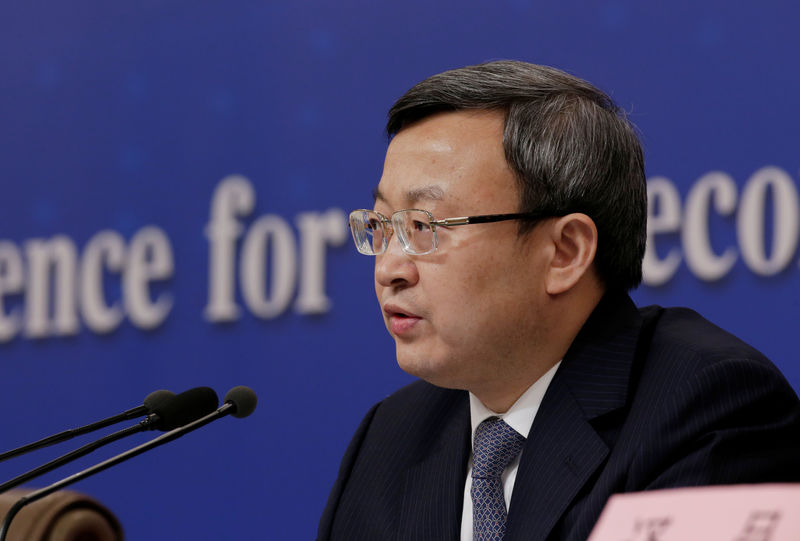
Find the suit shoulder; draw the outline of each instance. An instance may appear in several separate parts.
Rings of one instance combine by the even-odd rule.
[[[647,308],[641,310],[645,319],[653,318],[652,334],[640,371],[642,384],[656,394],[663,392],[678,397],[695,396],[701,401],[713,396],[719,400],[725,396],[737,401],[747,395],[757,402],[757,397],[771,396],[790,409],[798,406],[797,395],[780,370],[763,354],[742,340],[710,322],[694,311],[686,308]]]
[[[638,368],[637,387],[628,419],[630,436],[636,455],[626,471],[631,484],[627,490],[637,490],[703,484],[794,481],[800,476],[800,463],[797,458],[800,447],[800,402],[795,392],[775,365],[757,350],[689,309],[648,307],[641,310],[645,320],[651,323],[652,336],[642,363]]]
[[[741,339],[716,325],[689,308],[663,308],[656,306],[650,306],[639,309],[645,320],[655,320],[650,346],[650,355],[666,355],[674,359],[699,364],[698,368],[724,361],[747,361],[777,370],[771,362],[759,351]]]

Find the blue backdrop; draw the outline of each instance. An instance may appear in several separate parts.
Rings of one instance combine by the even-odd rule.
[[[489,2],[215,1],[59,2],[37,0],[0,6],[0,356],[2,360],[0,442],[5,449],[133,407],[152,390],[211,385],[221,394],[241,383],[259,392],[259,409],[246,420],[227,419],[75,486],[105,502],[121,518],[129,539],[311,539],[348,439],[369,406],[411,379],[399,370],[372,291],[371,261],[353,250],[343,218],[349,210],[371,205],[386,145],[383,127],[388,107],[410,86],[435,72],[492,59],[512,58],[558,66],[607,90],[641,130],[651,188],[651,234],[645,284],[633,296],[642,304],[689,305],[767,353],[799,389],[800,370],[794,346],[800,315],[798,236],[800,159],[797,3],[777,0],[734,6],[721,0],[673,1],[661,6],[632,0],[539,2],[519,0]],[[7,479],[76,445],[70,444],[1,464],[0,475]],[[36,482],[39,487],[150,437],[140,435]]]

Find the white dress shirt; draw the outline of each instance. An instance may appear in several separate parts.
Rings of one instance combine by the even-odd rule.
[[[547,389],[560,364],[560,361],[529,387],[511,407],[505,414],[499,414],[490,410],[473,394],[469,392],[472,434],[471,441],[474,442],[475,430],[481,422],[491,417],[498,417],[502,419],[517,432],[526,438]],[[468,465],[468,473],[464,490],[464,499],[461,526],[461,541],[473,541],[473,507],[470,493],[472,478],[472,453]],[[508,509],[522,452],[506,469],[501,477],[506,507]]]

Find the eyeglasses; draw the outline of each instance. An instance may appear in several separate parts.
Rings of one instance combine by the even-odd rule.
[[[411,255],[426,255],[435,251],[438,244],[437,227],[449,227],[482,223],[490,223],[511,220],[536,220],[555,216],[559,214],[536,212],[484,215],[448,218],[435,220],[430,212],[419,209],[405,209],[394,212],[390,219],[375,211],[364,209],[358,209],[349,214],[349,225],[357,250],[363,255],[379,255],[385,252],[393,232],[397,232],[403,251]]]

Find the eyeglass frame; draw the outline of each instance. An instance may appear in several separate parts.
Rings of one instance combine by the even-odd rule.
[[[433,236],[431,249],[424,252],[413,252],[403,239],[403,235],[398,235],[403,252],[409,255],[427,255],[436,251],[438,244],[438,236],[436,230],[439,226],[447,228],[456,226],[486,223],[493,223],[512,220],[535,220],[563,216],[562,212],[535,211],[516,213],[494,214],[454,217],[435,220],[431,212],[423,209],[410,208],[395,211],[389,218],[374,210],[366,209],[358,209],[351,211],[348,217],[348,222],[354,242],[359,253],[370,256],[382,255],[386,250],[396,227],[395,216],[411,211],[421,212],[427,215]],[[360,212],[373,213],[379,217],[385,232],[387,224],[391,231],[389,235],[384,234],[379,252],[365,254],[361,249],[350,224],[350,219],[354,214]]]

